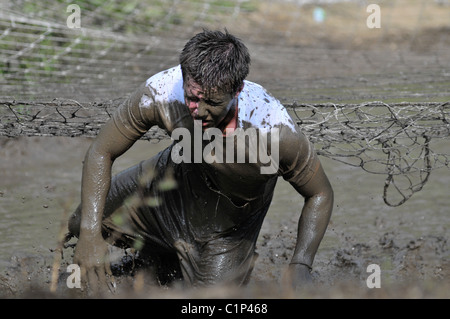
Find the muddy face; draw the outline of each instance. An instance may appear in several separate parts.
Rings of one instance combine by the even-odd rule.
[[[191,80],[192,81],[184,81],[184,92],[185,102],[189,109],[191,116],[196,120],[202,120],[203,130],[214,127],[220,128],[224,129],[233,116],[235,112],[237,104],[237,97],[242,89],[235,94],[224,93],[217,90],[213,90],[209,92],[205,92],[198,84]]]

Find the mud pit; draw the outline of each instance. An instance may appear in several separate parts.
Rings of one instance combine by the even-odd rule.
[[[369,174],[361,170],[321,157],[334,189],[336,200],[330,225],[316,257],[313,269],[314,286],[299,292],[294,292],[283,287],[283,273],[289,262],[294,248],[298,216],[302,201],[289,184],[279,181],[271,208],[263,225],[257,245],[259,256],[249,285],[241,289],[223,287],[195,290],[182,290],[177,282],[170,286],[160,286],[142,272],[136,271],[132,274],[117,277],[117,296],[126,297],[176,298],[181,297],[262,297],[277,298],[306,297],[398,297],[402,298],[449,297],[449,268],[448,231],[449,225],[447,187],[450,173],[445,169],[436,170],[424,189],[400,207],[390,208],[383,203],[381,196],[383,177]],[[56,292],[50,293],[53,264],[59,265],[57,249],[61,223],[78,204],[83,156],[91,140],[83,138],[34,138],[1,139],[1,200],[0,293],[1,297],[86,297],[77,289],[69,289],[66,285],[66,266],[71,263],[73,251],[70,247],[64,251]],[[113,168],[116,172],[152,155],[167,143],[152,144],[146,141],[139,141],[125,157],[119,159]],[[366,268],[371,264],[379,264],[381,271],[381,288],[368,289],[366,282],[369,275]],[[117,256],[116,266],[124,265],[122,251],[114,250]]]

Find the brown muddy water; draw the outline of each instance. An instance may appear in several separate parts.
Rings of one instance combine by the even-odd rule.
[[[119,296],[134,297],[167,298],[185,296],[205,298],[252,297],[287,298],[303,297],[310,298],[422,298],[427,297],[450,298],[450,256],[448,245],[450,223],[448,190],[450,171],[445,168],[434,170],[426,187],[398,208],[388,207],[382,200],[384,176],[368,174],[360,169],[321,157],[321,160],[335,190],[335,201],[332,219],[315,259],[313,270],[314,286],[297,292],[286,289],[283,283],[283,274],[289,262],[295,243],[297,225],[302,199],[285,180],[279,180],[273,202],[261,231],[257,247],[259,255],[249,286],[242,289],[227,288],[187,291],[174,287],[136,286],[137,278],[124,278],[122,291],[119,284]],[[83,295],[65,285],[63,278],[67,265],[71,263],[72,249],[65,249],[61,263],[57,251],[59,234],[64,230],[63,222],[79,203],[82,161],[91,140],[86,138],[48,137],[23,137],[15,139],[0,139],[0,296],[18,298],[32,296],[64,297],[69,296],[79,297]],[[145,141],[140,141],[115,163],[113,170],[117,172],[151,156],[167,145],[168,141],[155,144]],[[371,263],[380,266],[381,288],[368,288],[366,281],[371,273],[366,270]],[[50,293],[53,264],[61,266],[61,276],[56,292]]]

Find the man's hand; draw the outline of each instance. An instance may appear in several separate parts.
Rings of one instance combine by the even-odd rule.
[[[290,264],[286,276],[286,283],[291,286],[295,290],[300,290],[312,284],[312,278],[309,266],[302,264],[298,264],[292,263],[294,264]]]
[[[81,236],[77,243],[73,261],[80,266],[82,286],[87,288],[89,293],[96,295],[108,290],[114,293],[115,284],[110,267],[108,245],[100,235],[99,237],[91,238],[87,236]]]

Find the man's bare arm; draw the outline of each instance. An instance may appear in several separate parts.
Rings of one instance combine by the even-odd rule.
[[[86,153],[83,167],[81,197],[81,213],[80,232],[74,257],[74,262],[80,265],[82,272],[82,279],[95,291],[104,287],[106,283],[105,273],[110,273],[108,259],[107,245],[102,236],[102,223],[106,199],[111,183],[111,170],[114,160],[128,150],[153,123],[149,120],[146,125],[139,116],[133,116],[140,114],[139,105],[144,86],[135,91],[119,109],[113,117],[104,125]],[[149,112],[150,116],[155,113]]]
[[[327,227],[331,216],[333,205],[333,190],[327,177],[315,152],[313,147],[304,134],[299,130],[295,132],[284,129],[282,133],[280,151],[282,153],[280,166],[283,177],[288,181],[305,200],[298,224],[297,242],[289,269],[289,278],[294,286],[299,287],[306,282],[311,281],[311,277],[310,272],[314,258]]]
[[[109,120],[102,128],[99,134],[91,145],[86,154],[83,167],[82,184],[81,196],[82,198],[82,219],[80,231],[86,234],[99,234],[101,230],[102,215],[104,208],[106,196],[110,186],[112,165],[115,159],[131,147],[135,141],[125,138],[117,129],[112,120]]]
[[[81,208],[81,214],[80,233],[74,257],[74,262],[81,266],[82,272],[82,277],[84,284],[88,283],[91,289],[95,292],[100,289],[104,289],[107,282],[105,273],[111,274],[108,261],[108,250],[107,245],[102,236],[102,222],[106,198],[110,187],[111,179],[111,168],[115,158],[119,156],[129,148],[135,141],[124,138],[117,130],[112,120],[105,124],[87,152],[85,158],[83,169],[81,197],[82,197]]]
[[[305,202],[301,214],[298,226],[297,242],[291,263],[294,264],[304,264],[311,267],[316,253],[327,228],[332,212],[334,196],[332,188],[327,177],[324,172],[320,162],[317,171],[309,181],[309,182],[296,189],[305,198]]]
[[[298,225],[297,242],[291,262],[289,266],[288,279],[294,289],[301,289],[312,282],[311,270],[315,255],[326,231],[332,212],[334,196],[332,188],[320,164],[318,165],[317,171],[308,183],[300,187],[295,187],[300,194],[305,198],[305,202],[300,217]]]

